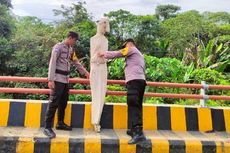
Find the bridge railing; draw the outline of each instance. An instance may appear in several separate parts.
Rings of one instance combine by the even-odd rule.
[[[155,97],[170,98],[174,98],[195,99],[199,99],[200,101],[200,106],[205,106],[205,103],[208,99],[213,100],[230,100],[230,96],[216,95],[206,95],[206,90],[208,89],[225,90],[230,90],[230,85],[208,85],[203,80],[201,84],[190,84],[180,83],[158,82],[147,82],[147,86],[160,87],[182,88],[192,88],[199,89],[201,90],[200,94],[184,94],[164,93],[160,93],[146,92],[144,96],[147,97]],[[14,88],[0,87],[0,93],[22,93],[43,94],[48,94],[50,91],[50,89],[46,89],[24,88]],[[48,82],[47,78],[31,77],[24,77],[4,76],[0,76],[0,82],[26,82],[30,83],[35,82],[41,82],[45,83]],[[70,83],[76,83],[89,84],[89,80],[87,79],[75,78],[70,78]],[[70,94],[91,94],[91,90],[80,90],[70,89]],[[126,96],[126,92],[124,91],[107,91],[107,95]],[[125,81],[123,80],[109,80],[108,79],[107,84],[114,84],[125,85]]]

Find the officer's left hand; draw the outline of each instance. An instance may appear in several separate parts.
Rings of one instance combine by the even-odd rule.
[[[54,81],[49,81],[48,84],[49,89],[54,89],[55,85]]]

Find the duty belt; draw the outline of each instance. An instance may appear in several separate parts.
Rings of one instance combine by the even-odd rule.
[[[69,71],[65,71],[57,69],[56,70],[55,72],[59,74],[66,75],[66,76],[70,74],[70,72]]]

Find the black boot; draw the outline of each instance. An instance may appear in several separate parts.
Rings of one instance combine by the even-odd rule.
[[[53,128],[45,128],[43,131],[44,134],[51,139],[56,137],[56,135],[52,129]]]
[[[73,128],[67,125],[63,122],[58,122],[56,126],[57,131],[58,130],[62,130],[71,131],[72,129]]]
[[[133,137],[132,138],[128,143],[129,144],[135,144],[139,142],[145,141],[146,139],[146,138],[142,130],[143,129],[142,126],[136,126],[134,129],[133,133]]]
[[[133,137],[133,130],[132,129],[128,129],[126,132],[126,134],[132,137]]]

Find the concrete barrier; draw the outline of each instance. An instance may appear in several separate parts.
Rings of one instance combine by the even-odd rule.
[[[214,108],[189,106],[169,105],[149,105],[145,104],[143,107],[143,126],[144,130],[161,130],[184,131],[199,131],[203,132],[218,131],[223,131],[230,132],[230,108],[225,107],[221,108]],[[47,105],[47,101],[23,100],[16,100],[0,99],[0,126],[11,127],[20,127],[39,128],[44,126],[44,118]],[[115,103],[111,104],[106,104],[104,107],[102,116],[101,120],[101,124],[102,128],[111,129],[126,129],[130,126],[127,122],[129,113],[126,104],[120,104]],[[80,103],[82,102],[69,102],[66,109],[65,122],[75,128],[92,128],[91,123],[91,102]],[[56,125],[57,119],[57,115],[55,115],[54,125]]]

